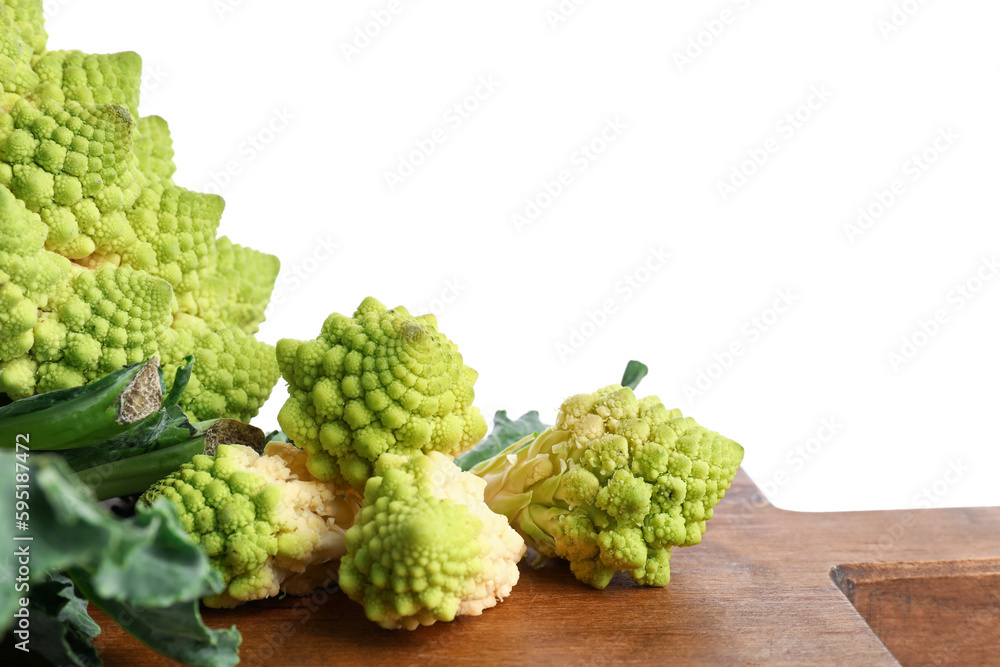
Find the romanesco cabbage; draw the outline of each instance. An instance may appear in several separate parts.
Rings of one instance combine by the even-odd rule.
[[[194,355],[198,391],[182,397],[181,405],[195,421],[224,416],[249,419],[266,399],[278,377],[273,348],[251,337],[261,322],[278,269],[277,259],[215,237],[225,202],[218,196],[190,191],[173,184],[173,153],[168,126],[160,117],[138,117],[142,59],[134,52],[94,55],[76,51],[47,51],[41,0],[0,0],[0,230],[0,372],[0,392],[15,400],[39,392],[79,385],[158,352],[169,363]],[[238,363],[218,354],[220,341],[244,357]]]
[[[363,604],[368,618],[389,629],[411,629],[441,621],[450,621],[459,615],[479,615],[508,596],[519,577],[518,562],[525,552],[525,543],[501,515],[493,513],[483,501],[484,481],[458,468],[446,455],[433,451],[428,454],[397,455],[384,453],[375,464],[374,475],[365,485],[364,506],[346,535],[348,553],[341,561],[339,585],[350,598]]]
[[[492,510],[506,515],[514,528],[544,557],[566,558],[576,578],[596,588],[605,588],[616,571],[626,571],[637,584],[664,587],[669,581],[670,548],[698,544],[714,509],[732,483],[743,456],[742,446],[682,416],[679,410],[667,410],[655,395],[638,400],[630,388],[612,385],[592,393],[569,397],[561,406],[555,424],[536,436],[527,437],[470,470],[487,482],[485,498]]]
[[[338,561],[346,552],[344,531],[351,526],[359,506],[355,493],[340,494],[330,485],[312,479],[304,465],[304,452],[287,443],[270,442],[261,455],[242,445],[219,445],[215,456],[198,455],[176,472],[151,487],[139,500],[150,506],[157,497],[164,497],[175,505],[183,527],[206,552],[226,584],[225,592],[205,598],[205,605],[212,607],[235,607],[241,603],[285,593],[303,595],[335,581]]]
[[[486,422],[473,403],[476,372],[464,364],[457,347],[438,330],[434,315],[413,316],[403,307],[390,309],[372,297],[366,298],[351,318],[335,313],[328,317],[318,338],[305,342],[285,338],[277,344],[278,363],[283,377],[289,382],[289,397],[278,415],[279,424],[292,441],[309,451],[309,471],[322,480],[344,481],[360,490],[371,475],[373,463],[384,453],[441,452],[453,456],[477,443],[486,433]]]

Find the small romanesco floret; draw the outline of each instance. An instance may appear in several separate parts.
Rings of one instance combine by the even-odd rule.
[[[160,496],[174,503],[185,530],[203,547],[226,584],[226,591],[203,600],[208,607],[229,607],[283,593],[303,595],[335,581],[338,561],[346,553],[344,531],[352,525],[359,506],[355,493],[340,494],[331,486],[312,479],[305,468],[304,453],[288,443],[270,442],[261,455],[242,445],[220,445],[215,456],[199,455],[176,472],[149,488],[140,501],[150,505]]]
[[[294,442],[308,450],[310,471],[319,478],[362,488],[379,456],[386,452],[403,454],[436,451],[453,456],[474,445],[486,434],[486,422],[473,403],[476,372],[465,364],[456,346],[438,330],[434,315],[412,316],[404,307],[389,309],[371,296],[362,302],[351,318],[336,313],[327,318],[318,339],[305,342],[289,339],[278,341],[277,360],[290,394],[277,419],[283,430]]]
[[[375,464],[375,475],[365,485],[364,506],[346,535],[348,553],[341,561],[339,585],[351,599],[363,604],[367,617],[387,629],[410,629],[463,615],[477,616],[509,595],[519,577],[518,562],[525,553],[525,543],[501,515],[493,513],[483,500],[484,481],[460,469],[446,456],[438,452],[405,456],[384,453]]]
[[[493,510],[506,515],[515,529],[544,557],[566,558],[576,578],[596,588],[604,588],[617,571],[626,571],[637,584],[664,587],[669,581],[670,548],[698,544],[715,507],[731,485],[743,456],[742,446],[682,416],[679,410],[667,410],[655,395],[638,400],[631,389],[613,384],[592,394],[581,394],[568,398],[560,409],[555,425],[515,444],[470,471],[487,481],[486,501]]]
[[[86,105],[106,105],[115,104],[125,108],[133,119],[137,118],[141,80],[141,57],[132,51],[110,54],[87,54],[80,51],[65,51],[48,51],[34,61],[32,66],[42,84],[48,84],[43,88],[43,92],[54,93],[57,89],[62,95],[56,94],[60,101],[70,100]]]

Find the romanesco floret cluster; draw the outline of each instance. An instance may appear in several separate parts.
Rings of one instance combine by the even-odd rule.
[[[197,361],[185,391],[186,409],[206,420],[227,416],[248,422],[257,413],[278,376],[278,366],[274,355],[260,355],[255,353],[258,344],[252,336],[237,328],[230,328],[219,322],[210,324],[201,318],[180,314],[174,318],[172,327],[160,349],[165,381],[172,384],[178,368],[184,366],[184,356],[197,349]]]
[[[280,372],[289,385],[289,397],[279,413],[278,421],[285,433],[298,445],[308,450],[310,471],[319,478],[347,483],[360,490],[372,473],[373,463],[384,453],[440,452],[453,456],[474,445],[486,434],[486,423],[473,401],[476,372],[465,364],[456,346],[439,331],[434,315],[413,316],[403,306],[391,309],[372,297],[365,299],[351,318],[337,313],[328,317],[318,338],[306,342],[286,338],[278,342],[277,355]]]
[[[211,272],[201,278],[198,291],[193,297],[196,303],[196,312],[204,319],[223,322],[228,326],[250,334],[256,333],[264,315],[279,268],[278,259],[232,242],[224,236],[215,240],[214,260]]]
[[[225,202],[216,195],[193,192],[173,184],[173,152],[168,125],[160,117],[138,117],[142,58],[131,52],[103,55],[47,50],[41,0],[0,0],[0,238],[0,335],[0,392],[15,400],[42,391],[78,385],[137,361],[136,356],[161,353],[166,363],[179,363],[188,353],[195,356],[195,374],[205,391],[182,396],[181,405],[196,421],[225,415],[248,420],[266,399],[278,377],[273,348],[252,338],[263,316],[278,269],[278,259],[215,237]],[[245,363],[215,362],[220,339],[246,358]],[[210,334],[188,335],[193,328]]]
[[[117,105],[125,108],[133,119],[138,119],[139,89],[141,81],[141,57],[132,51],[112,54],[88,54],[75,50],[64,51],[47,51],[33,61],[33,69],[49,94],[63,101],[70,100],[85,105]]]
[[[555,424],[536,436],[530,436],[471,470],[487,482],[486,501],[493,510],[506,515],[514,527],[542,556],[566,558],[576,578],[596,588],[604,588],[617,571],[626,571],[637,584],[664,587],[669,581],[670,549],[699,543],[715,507],[732,483],[743,455],[743,447],[674,410],[667,410],[655,395],[638,400],[631,389],[614,384],[590,394],[572,396],[562,404]]]
[[[112,371],[155,355],[161,339],[171,324],[171,291],[168,283],[126,266],[116,268],[108,266],[88,270],[44,249],[45,227],[38,215],[29,210],[5,187],[0,184],[0,236],[6,245],[0,251],[0,302],[4,307],[0,321],[0,391],[16,399],[36,392],[80,385],[103,376]]]
[[[138,159],[141,173],[145,174],[149,179],[155,176],[161,179],[171,179],[176,169],[173,159],[174,153],[168,126],[165,120],[158,116],[145,116],[138,118],[136,135],[134,139],[134,150]]]
[[[110,253],[125,249],[129,241],[133,242],[125,212],[138,196],[137,167],[132,151],[132,122],[128,113],[114,105],[87,107],[74,102],[60,104],[48,97],[39,97],[37,103],[13,94],[5,94],[0,104],[0,145],[0,183],[6,186],[33,211],[38,212],[49,228],[47,247],[71,259],[82,259],[95,252]],[[147,247],[138,250],[145,261],[151,261]]]
[[[43,3],[38,0],[4,0],[3,5],[4,12],[9,15],[18,29],[18,37],[27,48],[28,53],[32,55],[38,55],[44,52],[48,37],[44,24],[44,10]]]
[[[206,552],[226,584],[225,591],[204,599],[209,607],[234,607],[242,603],[285,593],[303,595],[335,581],[340,558],[346,553],[345,532],[352,524],[358,509],[356,494],[339,494],[332,486],[312,479],[305,468],[304,453],[288,443],[270,442],[262,455],[242,445],[219,445],[215,456],[199,455],[176,472],[151,487],[140,499],[148,505],[161,496],[173,503],[184,528]]]
[[[8,4],[4,3],[5,12],[0,13],[0,80],[2,80],[2,89],[7,92],[23,94],[34,89],[39,82],[39,77],[32,69],[33,50],[24,40],[22,30],[27,29],[30,21],[19,21],[17,17],[20,13]]]
[[[364,605],[367,617],[388,629],[410,629],[463,615],[477,616],[509,595],[519,576],[517,564],[525,552],[525,543],[501,515],[493,513],[483,501],[484,481],[458,468],[446,455],[433,451],[428,454],[382,455],[365,487],[364,506],[346,535],[348,553],[341,561],[339,585],[350,598]]]

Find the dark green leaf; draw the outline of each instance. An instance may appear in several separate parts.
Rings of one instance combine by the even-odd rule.
[[[648,367],[644,364],[635,360],[628,361],[628,363],[622,378],[621,385],[635,390],[640,382],[648,374]]]
[[[62,458],[51,454],[32,454],[29,459],[30,527],[16,536],[32,538],[30,542],[14,542],[13,512],[0,513],[0,538],[8,545],[29,545],[31,560],[30,598],[47,573],[70,570],[82,592],[115,618],[130,605],[142,610],[143,618],[125,629],[169,656],[195,664],[219,667],[235,664],[239,637],[235,629],[215,632],[204,627],[197,612],[198,598],[222,590],[222,581],[204,553],[184,531],[171,503],[163,501],[141,508],[135,517],[120,521],[94,502],[91,492],[71,473]],[[14,586],[0,586],[0,623],[8,625],[18,604]],[[0,552],[0,572],[10,582],[18,564],[14,547]],[[14,498],[14,474],[0,476],[0,496]],[[0,468],[14,471],[16,459],[13,452],[0,452]],[[33,635],[33,640],[50,641],[39,636]]]
[[[185,366],[179,368],[169,394],[164,398],[162,394],[162,372],[156,359],[119,370],[85,386],[47,392],[17,401],[0,410],[0,448],[13,448],[15,435],[22,433],[30,434],[32,451],[59,450],[75,471],[140,455],[177,444],[196,436],[197,429],[190,424],[183,410],[176,404],[190,378],[194,358],[189,355]],[[152,367],[157,371],[150,376]]]
[[[529,435],[538,433],[548,427],[541,422],[537,410],[526,413],[516,420],[510,420],[505,410],[498,410],[494,418],[494,427],[487,437],[472,449],[466,452],[455,459],[455,463],[463,470],[467,471],[480,462],[491,458],[515,442]]]
[[[39,655],[54,665],[72,665],[78,667],[98,667],[103,663],[91,643],[101,630],[97,623],[93,621],[87,613],[87,600],[78,594],[72,581],[60,573],[52,573],[46,580],[36,584],[31,589],[29,606],[30,618],[30,640],[28,646],[30,653]],[[17,642],[18,638],[11,636],[9,640]]]
[[[196,599],[209,592],[220,592],[224,586],[221,577],[211,566],[200,547],[193,543],[181,525],[172,504],[164,499],[158,499],[152,506],[138,505],[136,516],[127,522],[117,521],[129,526],[129,534],[122,535],[116,551],[104,553],[96,568],[91,569],[94,587],[103,598],[124,599],[147,606],[166,606],[181,601]]]
[[[169,606],[149,606],[108,598],[99,594],[90,573],[80,568],[69,570],[73,580],[88,599],[117,622],[130,634],[163,655],[187,664],[205,667],[232,667],[239,662],[238,649],[241,642],[241,637],[235,626],[227,629],[212,630],[204,626],[197,601],[178,602]]]
[[[201,550],[182,528],[172,505],[166,502],[142,509],[136,517],[127,521],[118,520],[105,509],[94,502],[90,490],[68,471],[61,459],[50,455],[32,455],[30,459],[31,475],[31,508],[30,529],[26,534],[31,536],[32,572],[60,571],[72,566],[89,567],[101,594],[110,597],[121,596],[145,604],[165,605],[200,597],[207,589],[221,586],[218,577]],[[13,470],[13,461],[4,456],[4,465]],[[0,488],[11,483],[4,478]]]

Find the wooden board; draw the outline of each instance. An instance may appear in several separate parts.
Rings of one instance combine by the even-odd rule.
[[[884,563],[846,564],[834,568],[833,579],[898,660],[905,665],[989,665],[1000,661],[1000,559]]]
[[[640,588],[620,574],[601,592],[576,582],[565,563],[551,562],[538,571],[521,564],[521,581],[507,600],[480,615],[410,631],[386,631],[365,619],[362,608],[339,593],[320,592],[310,597],[263,601],[230,611],[205,610],[206,623],[216,628],[236,624],[245,638],[241,652],[243,665],[324,665],[377,664],[393,666],[442,663],[469,664],[534,664],[809,665],[899,665],[873,628],[885,633],[903,664],[1000,664],[993,626],[964,622],[962,595],[970,595],[983,585],[997,586],[997,560],[979,563],[943,562],[996,557],[1000,552],[1000,508],[949,509],[858,513],[797,513],[772,508],[742,471],[717,510],[701,545],[673,550],[671,584],[663,589]],[[132,639],[95,609],[91,611],[105,630],[96,643],[107,665],[143,666],[172,664]],[[976,663],[958,662],[960,648],[980,645],[984,631],[992,641]],[[835,573],[839,582],[854,581],[852,595],[865,615],[860,614],[831,577],[831,569],[849,564]],[[922,583],[951,576],[950,582],[964,581],[959,590],[939,582],[919,600]],[[953,646],[943,641],[950,622],[963,639]],[[916,615],[922,628],[938,628],[938,632],[904,633]],[[992,598],[974,597],[973,604],[985,605],[987,615],[997,611]],[[930,569],[885,563],[937,562]],[[905,583],[879,589],[877,582],[901,581]],[[940,601],[949,611],[939,614],[934,610]],[[898,649],[900,642],[911,644],[905,654]]]

